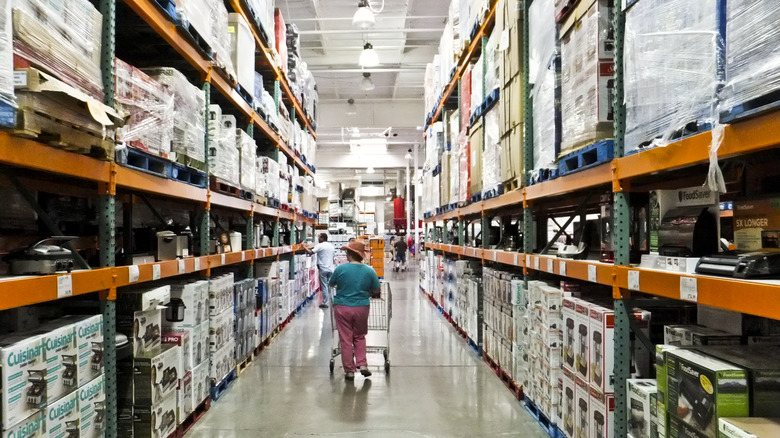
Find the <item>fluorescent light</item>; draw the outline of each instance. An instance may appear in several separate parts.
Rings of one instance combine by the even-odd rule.
[[[377,52],[373,48],[373,47],[370,43],[366,43],[362,52],[359,59],[359,65],[362,67],[375,67],[379,65],[379,58]]]
[[[363,75],[363,79],[362,79],[360,84],[360,88],[365,91],[369,91],[374,90],[375,86],[370,76],[371,76],[369,72],[364,72]]]
[[[351,98],[347,100],[348,104],[346,112],[347,115],[355,115],[357,114],[357,110],[355,104],[354,99]]]
[[[366,173],[371,174],[375,173],[375,169],[372,167],[368,167],[366,171]]]
[[[352,19],[352,25],[361,29],[367,29],[373,27],[375,24],[375,18],[374,14],[368,6],[367,1],[363,0],[359,2],[359,6]]]
[[[408,160],[411,160],[413,158],[411,154],[411,149],[408,149],[407,153],[404,158]]]

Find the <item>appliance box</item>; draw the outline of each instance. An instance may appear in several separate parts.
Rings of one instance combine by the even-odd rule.
[[[58,321],[42,327],[39,332],[43,338],[47,369],[46,379],[48,383],[46,397],[49,404],[76,390],[79,380],[78,374],[79,352],[76,335],[76,328],[74,324],[63,321]]]
[[[176,417],[178,410],[177,404],[179,399],[175,395],[165,399],[159,404],[152,407],[141,407],[135,406],[133,414],[133,426],[134,438],[159,438],[169,436],[176,428],[178,422]]]
[[[592,304],[583,300],[579,300],[576,304],[575,309],[576,313],[575,328],[575,374],[589,384],[590,382],[589,364],[590,360],[589,350],[590,342],[590,317],[589,313]]]
[[[668,415],[666,416],[668,400],[668,385],[666,359],[668,352],[677,349],[677,346],[667,345],[657,345],[656,350],[655,361],[657,389],[656,396],[656,415],[658,419],[657,425],[658,437],[662,438],[666,437]]]
[[[211,385],[209,375],[209,371],[210,363],[207,361],[195,367],[192,372],[192,385],[193,389],[192,408],[193,411],[205,400],[210,396],[210,391]]]
[[[167,344],[154,351],[134,358],[134,406],[153,406],[159,404],[163,399],[173,396],[175,399],[175,393],[179,386],[179,379],[183,376],[182,367],[181,350],[178,346]]]
[[[193,376],[192,372],[188,372],[181,380],[181,385],[177,392],[179,409],[178,416],[179,420],[177,424],[181,424],[194,410],[193,397]]]
[[[166,285],[153,288],[147,287],[139,287],[118,291],[117,302],[117,313],[127,313],[152,310],[166,305],[170,302],[171,294],[171,289],[169,285]]]
[[[193,327],[199,325],[208,320],[208,295],[209,283],[207,279],[198,281],[183,283],[178,283],[171,285],[171,298],[181,299],[185,307],[184,312],[184,319],[180,322],[174,322],[166,320],[163,322],[164,326],[173,328],[186,327]]]
[[[4,436],[9,437],[40,438],[47,437],[45,415],[46,417],[46,409],[40,410],[24,419],[20,422],[7,430],[4,430]]]
[[[576,387],[574,375],[571,370],[564,368],[562,382],[563,386],[562,393],[563,398],[562,403],[562,412],[563,416],[562,429],[567,438],[575,438],[574,431],[574,426],[576,422],[575,395],[576,391]]]
[[[191,328],[192,329],[183,329],[168,331],[163,334],[162,343],[174,345],[180,348],[182,361],[182,371],[185,373],[190,372],[195,364],[195,359],[193,349],[193,344],[195,329]]]
[[[80,438],[103,438],[105,433],[106,421],[106,406],[105,381],[104,376],[100,376],[78,389],[79,396],[80,422],[81,431]]]
[[[579,336],[577,333],[577,319],[576,304],[580,301],[578,298],[568,297],[563,299],[563,309],[562,313],[563,319],[563,367],[574,373],[575,367],[575,356],[576,344],[579,340]]]
[[[780,250],[780,198],[765,198],[763,199],[734,200],[733,208],[734,240],[737,251]]]
[[[651,438],[652,415],[651,411],[655,410],[657,387],[655,379],[628,379],[627,384],[628,433],[634,438]]]
[[[719,430],[721,438],[759,438],[780,436],[780,419],[776,418],[754,418],[749,417],[745,418],[721,418],[719,421]]]
[[[46,381],[47,369],[45,358],[45,348],[43,336],[38,335],[11,335],[0,338],[0,359],[2,359],[2,384],[0,412],[2,413],[2,429],[6,430],[34,414],[40,409],[46,406],[47,399],[46,395],[47,387]]]
[[[64,438],[74,436],[79,436],[80,432],[79,421],[80,423],[79,396],[79,392],[74,392],[49,405],[46,410],[47,414],[46,419],[46,430],[50,438]]]
[[[615,405],[614,394],[610,393],[603,393],[599,391],[591,386],[590,391],[590,435],[585,435],[591,438],[612,438],[614,435],[614,411]]]
[[[589,422],[591,414],[590,409],[590,387],[587,382],[579,377],[575,377],[575,412],[576,412],[574,425],[575,433],[575,437],[580,438],[590,438],[590,427]]]

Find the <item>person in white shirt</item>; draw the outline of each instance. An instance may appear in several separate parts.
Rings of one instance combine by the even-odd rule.
[[[322,293],[322,304],[318,307],[327,309],[330,302],[329,287],[329,282],[334,270],[334,261],[335,249],[333,245],[328,242],[328,235],[325,233],[320,233],[318,237],[318,242],[312,249],[304,248],[310,254],[316,254],[317,258],[317,263],[319,274],[320,286]]]

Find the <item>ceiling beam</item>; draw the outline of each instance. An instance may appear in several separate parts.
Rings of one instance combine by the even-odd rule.
[[[299,31],[300,36],[309,35],[321,35],[344,34],[358,34],[367,35],[366,39],[370,39],[369,35],[375,34],[394,33],[439,33],[443,32],[444,28],[415,28],[393,29],[372,29],[368,30],[358,29],[348,29],[326,30],[303,31]]]
[[[372,73],[397,73],[401,72],[426,71],[425,67],[410,66],[406,67],[384,68],[329,68],[324,65],[323,66],[313,67],[309,68],[310,72],[315,73],[361,73],[365,72]]]
[[[300,19],[296,18],[294,21],[295,23],[306,22],[314,22],[337,21],[352,21],[353,15],[348,17],[338,17],[316,18],[306,18]],[[448,16],[379,16],[383,20],[411,19],[448,19]]]

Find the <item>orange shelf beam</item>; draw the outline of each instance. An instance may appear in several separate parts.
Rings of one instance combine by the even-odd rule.
[[[0,162],[4,164],[62,175],[99,182],[108,182],[111,163],[46,145],[36,141],[13,136],[4,132],[0,132]]]
[[[0,310],[4,310],[56,300],[65,297],[58,294],[58,278],[64,275],[49,275],[47,276],[23,277],[9,277],[0,281]],[[73,296],[111,289],[113,285],[113,268],[106,268],[84,271],[75,271],[70,274],[72,287],[71,291]]]
[[[207,195],[207,190],[177,181],[153,175],[133,169],[120,166],[116,166],[116,182],[117,186],[156,194],[199,202],[205,202]]]

